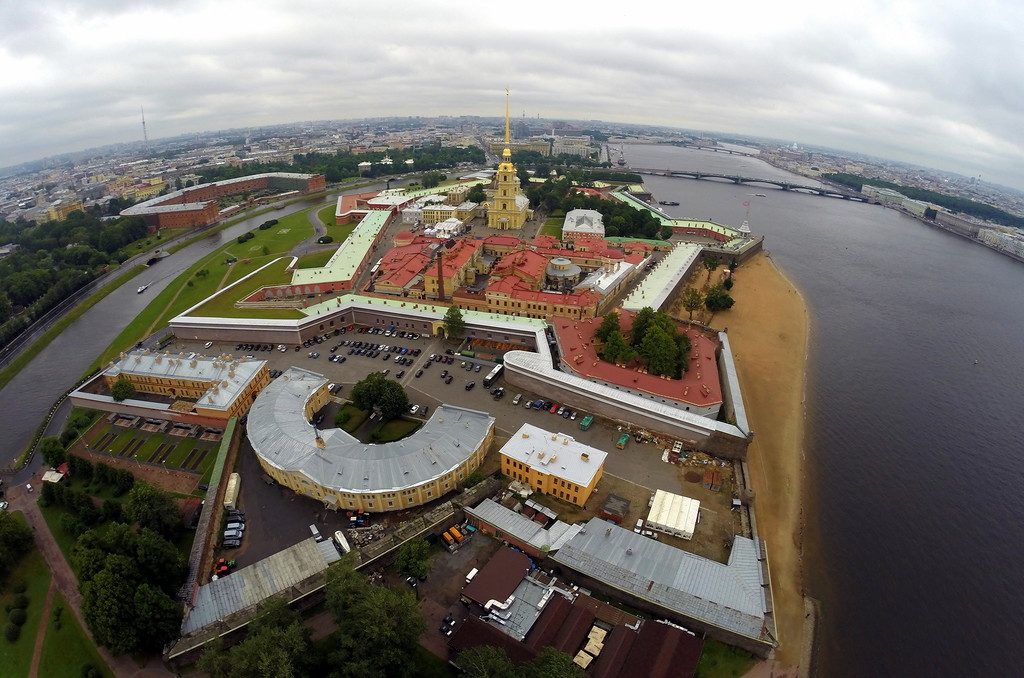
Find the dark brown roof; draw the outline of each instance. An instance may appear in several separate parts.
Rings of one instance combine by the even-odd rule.
[[[524,643],[533,648],[540,649],[549,645],[553,645],[561,627],[573,605],[561,595],[555,595],[548,602],[524,639]]]
[[[629,665],[641,675],[651,678],[690,678],[694,675],[703,644],[701,640],[677,628],[664,624],[648,621],[642,625],[637,640],[633,643],[628,658]]]
[[[537,652],[491,625],[470,614],[463,624],[459,626],[449,639],[448,644],[451,649],[458,652],[474,647],[483,646],[493,646],[504,650],[508,657],[516,666],[533,660],[536,656]]]
[[[615,626],[605,639],[602,651],[591,665],[589,673],[590,678],[617,678],[628,674],[624,669],[629,658],[630,651],[638,634],[625,626]]]
[[[532,567],[531,559],[524,553],[503,546],[480,570],[470,583],[464,587],[462,592],[465,597],[483,606],[490,600],[506,601]]]

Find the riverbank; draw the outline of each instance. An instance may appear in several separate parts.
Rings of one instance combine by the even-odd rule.
[[[780,645],[774,656],[779,665],[792,670],[800,664],[805,642],[804,634],[805,620],[802,551],[805,410],[804,402],[809,322],[806,306],[800,293],[775,266],[767,253],[761,252],[735,271],[736,283],[730,293],[737,302],[732,310],[716,314],[714,327],[727,327],[742,388],[748,420],[755,436],[748,450],[748,468],[756,495],[755,504],[759,536],[767,543]],[[796,675],[781,672],[776,668],[774,675]],[[810,667],[800,667],[803,676]]]

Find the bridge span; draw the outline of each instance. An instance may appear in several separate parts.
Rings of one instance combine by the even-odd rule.
[[[811,193],[821,196],[868,202],[867,197],[852,190],[823,185],[813,185],[801,184],[786,180],[750,177],[692,170],[657,169],[637,168],[629,167],[630,171],[639,174],[697,179],[717,179],[730,181],[738,185],[759,184],[767,186],[773,186],[785,191],[799,191]]]

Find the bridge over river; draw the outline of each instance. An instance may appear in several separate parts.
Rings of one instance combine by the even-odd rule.
[[[847,189],[832,186],[800,184],[789,180],[779,179],[759,178],[692,170],[654,169],[637,168],[629,167],[630,171],[640,174],[697,179],[713,179],[730,181],[736,184],[756,184],[766,186],[773,186],[785,191],[802,191],[828,197],[867,202],[868,198],[860,193]]]

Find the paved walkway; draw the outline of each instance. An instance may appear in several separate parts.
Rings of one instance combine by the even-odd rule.
[[[9,488],[7,495],[11,511],[20,510],[33,531],[36,544],[48,565],[53,575],[47,601],[47,611],[54,591],[58,590],[64,597],[88,638],[95,646],[95,642],[85,622],[81,607],[83,598],[79,592],[77,579],[49,529],[37,505],[38,494],[28,492],[24,483]],[[142,667],[127,655],[114,657],[104,648],[97,645],[97,651],[112,673],[119,678],[164,678],[176,675],[166,670],[159,657],[147,657]],[[41,653],[41,643],[49,620],[45,610],[41,622],[41,629],[37,639],[36,653]],[[40,469],[29,481],[35,488],[42,485],[41,477],[44,469]],[[33,657],[33,672],[38,666],[38,659]]]

